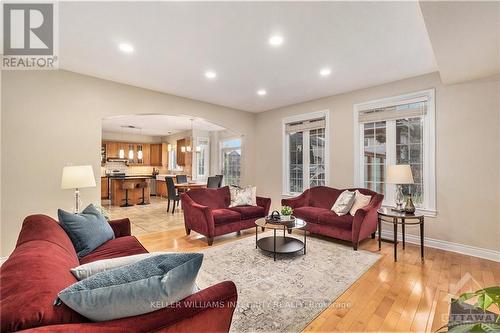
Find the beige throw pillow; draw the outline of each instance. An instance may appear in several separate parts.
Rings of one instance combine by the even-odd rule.
[[[344,190],[339,196],[332,207],[331,210],[335,212],[338,216],[342,216],[348,214],[354,202],[355,198],[355,193],[356,192],[352,191]]]
[[[371,196],[365,195],[364,195],[357,190],[355,192],[355,197],[354,202],[350,210],[350,215],[354,216],[357,210],[364,207],[368,205],[371,199]]]
[[[231,202],[229,207],[232,207],[246,205],[256,206],[256,187],[249,186],[241,187],[234,186],[230,186],[230,192]]]

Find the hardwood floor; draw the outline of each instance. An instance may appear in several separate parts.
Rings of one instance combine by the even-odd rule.
[[[429,248],[425,249],[425,262],[421,264],[419,249],[417,245],[407,244],[405,251],[398,249],[398,262],[393,262],[393,244],[382,243],[382,258],[325,310],[306,327],[304,332],[358,331],[413,332],[434,332],[447,322],[450,297],[466,291],[476,290],[482,287],[500,285],[500,263],[450,252]],[[182,213],[166,214],[155,216],[152,223],[162,228],[167,224],[169,230],[149,233],[140,232],[136,234],[141,243],[150,251],[196,251],[207,247],[205,238],[195,232],[185,236]],[[253,229],[245,231],[238,237],[235,233],[215,238],[215,246],[255,235]],[[378,252],[378,243],[370,239],[361,243],[359,249]],[[136,215],[141,216],[141,223],[147,223],[147,217],[139,211]],[[133,222],[134,216],[129,216]]]

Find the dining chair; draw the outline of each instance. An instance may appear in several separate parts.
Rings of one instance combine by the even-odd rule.
[[[167,201],[168,199],[167,208],[167,212],[169,211],[170,207],[170,202],[172,199],[173,203],[172,210],[172,214],[174,213],[175,209],[176,202],[179,203],[180,197],[176,190],[174,182],[172,177],[165,177],[167,190]]]
[[[187,175],[176,175],[176,181],[178,184],[181,183],[186,183],[188,182],[187,177]]]
[[[219,185],[220,181],[218,176],[209,176],[207,182],[207,188],[217,188],[221,187]]]

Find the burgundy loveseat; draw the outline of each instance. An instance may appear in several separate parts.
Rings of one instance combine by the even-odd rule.
[[[45,215],[32,215],[25,219],[14,251],[0,269],[0,285],[1,333],[26,329],[31,332],[189,332],[228,332],[236,303],[237,295],[235,285],[228,281],[212,286],[188,297],[174,306],[161,309],[143,315],[102,322],[91,322],[65,305],[54,306],[58,292],[77,281],[70,271],[74,266],[98,260],[148,252],[135,237],[130,235],[130,223],[128,219],[109,221],[117,238],[107,242],[86,256],[79,260],[69,237],[55,220]]]
[[[226,186],[221,188],[215,189],[202,188],[198,189],[193,189],[181,195],[181,200],[183,209],[186,232],[189,236],[191,229],[207,237],[208,244],[212,245],[214,237],[233,232],[238,232],[244,229],[255,227],[255,220],[264,217],[268,215],[272,199],[259,197],[256,198],[256,206],[243,206],[229,207],[230,203],[230,194],[229,187]]]
[[[354,216],[349,214],[340,216],[334,213],[331,209],[337,198],[346,189],[338,189],[322,186],[318,186],[307,190],[297,197],[294,198],[282,199],[282,205],[292,206],[293,210],[293,215],[306,221],[307,223],[306,230],[310,232],[336,238],[347,241],[351,241],[355,251],[360,241],[374,234],[377,229],[377,211],[381,206],[383,199],[383,195],[377,193],[366,189],[349,189],[350,191],[359,190],[360,193],[371,196],[371,200],[367,206],[357,210]]]

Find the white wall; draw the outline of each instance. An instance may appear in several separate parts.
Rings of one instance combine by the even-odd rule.
[[[71,190],[60,190],[61,169],[68,163],[79,164],[92,164],[96,178],[100,172],[101,119],[111,116],[137,114],[152,114],[185,115],[202,118],[247,136],[253,143],[255,115],[241,111],[99,79],[65,71],[3,71],[2,76],[2,99],[1,144],[2,153],[1,168],[1,199],[2,209],[1,256],[8,255],[14,247],[23,219],[29,214],[42,213],[55,217],[58,208],[71,210],[73,194]],[[100,201],[100,187],[80,190],[84,204]],[[253,183],[253,167],[249,163],[242,166],[245,171],[244,183]],[[254,160],[254,144],[247,144],[245,153],[249,156],[248,162]]]
[[[162,143],[162,136],[153,136],[143,135],[128,133],[122,133],[110,132],[102,131],[102,140],[116,141],[121,142],[144,143]]]
[[[496,77],[448,86],[441,85],[439,74],[435,73],[290,106],[258,114],[256,128],[256,146],[258,150],[258,160],[255,164],[256,184],[260,192],[268,195],[272,198],[273,208],[277,208],[280,203],[282,186],[282,119],[288,116],[329,109],[330,113],[330,186],[341,188],[351,187],[354,183],[354,159],[353,104],[431,88],[436,88],[436,155],[437,203],[438,217],[426,219],[426,237],[495,250],[500,250],[500,111],[499,107],[500,79]]]

